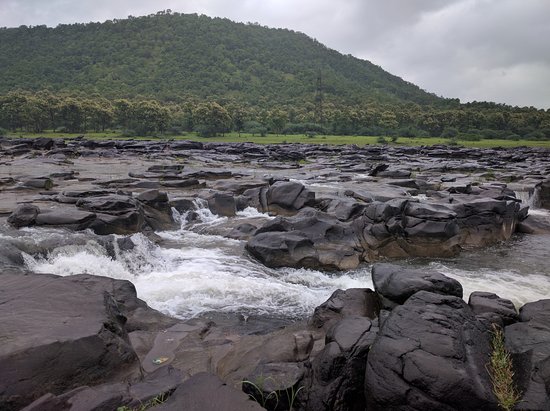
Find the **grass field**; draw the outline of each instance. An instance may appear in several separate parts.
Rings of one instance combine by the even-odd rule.
[[[270,134],[264,137],[258,135],[230,133],[220,136],[208,138],[200,137],[193,133],[179,136],[141,137],[134,137],[135,140],[154,140],[158,139],[169,140],[188,140],[208,142],[252,142],[260,144],[295,143],[340,145],[355,144],[359,146],[380,144],[377,136],[349,136],[319,135],[312,137],[304,135],[276,135]],[[510,140],[503,140],[486,139],[478,141],[457,140],[458,146],[483,148],[500,147],[517,147],[521,146],[550,148],[550,141]],[[8,134],[9,137],[41,137],[64,138],[73,138],[83,135],[89,139],[129,139],[116,132],[86,133],[69,134],[63,133],[44,132],[39,134],[27,133],[20,133]],[[427,146],[439,144],[450,144],[448,139],[435,137],[425,138],[413,138],[399,137],[395,143],[386,138],[389,144],[413,146],[423,145]]]

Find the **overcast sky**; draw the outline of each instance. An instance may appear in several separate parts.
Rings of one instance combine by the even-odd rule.
[[[87,22],[143,15],[166,9],[184,13],[196,13],[228,18],[236,21],[255,22],[272,27],[283,27],[303,32],[336,50],[368,60],[430,92],[446,97],[460,98],[462,102],[480,100],[550,109],[550,0],[92,0],[0,0],[0,27],[16,27],[20,25],[41,25],[55,26],[60,23]]]

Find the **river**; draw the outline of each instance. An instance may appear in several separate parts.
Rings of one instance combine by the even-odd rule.
[[[180,230],[156,233],[162,238],[159,246],[140,233],[129,237],[135,245],[132,250],[120,250],[117,240],[111,243],[112,251],[94,235],[87,232],[73,233],[58,229],[25,228],[19,231],[16,241],[37,244],[45,243],[62,245],[51,247],[47,253],[24,253],[25,267],[34,272],[68,275],[86,273],[130,280],[135,284],[138,296],[151,306],[165,313],[184,319],[221,313],[236,314],[245,318],[252,316],[291,321],[307,317],[338,288],[372,287],[371,266],[366,264],[353,271],[332,273],[303,269],[270,269],[249,257],[244,249],[245,242],[211,234],[209,229],[224,222],[226,218],[214,215],[206,208],[200,208],[198,221],[187,222],[185,215],[175,215],[181,222]],[[550,293],[549,235],[527,235],[515,234],[510,241],[480,250],[466,250],[455,258],[439,259],[409,259],[392,261],[403,266],[435,269],[462,282],[466,301],[472,291],[489,291],[512,300],[518,307],[527,302],[549,297]],[[257,218],[266,220],[270,217],[250,208],[238,214],[237,219]],[[550,212],[536,209],[530,212],[541,214],[550,220]],[[72,241],[67,241],[67,236],[74,236]]]

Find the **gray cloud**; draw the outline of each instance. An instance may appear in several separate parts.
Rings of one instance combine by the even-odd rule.
[[[225,0],[98,0],[91,1],[53,0],[0,0],[0,26],[39,25],[55,26],[60,23],[97,21],[149,14],[164,9],[187,13],[196,13],[229,18],[237,21],[254,22],[273,27],[284,27],[304,32],[330,47],[347,54],[367,59],[431,92],[447,97],[459,97],[462,101],[485,100],[550,109],[550,88],[547,83],[550,77],[550,25],[547,21],[550,16],[550,3],[546,0],[384,0],[236,0],[229,2]]]

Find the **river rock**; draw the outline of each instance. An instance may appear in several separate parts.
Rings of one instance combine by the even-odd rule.
[[[211,212],[219,216],[232,217],[236,216],[236,203],[234,197],[229,193],[215,192],[207,196],[208,206]]]
[[[548,179],[537,185],[537,188],[539,196],[538,200],[541,208],[550,209],[550,179]]]
[[[158,164],[150,166],[147,170],[147,172],[163,174],[170,173],[176,174],[181,172],[184,170],[185,166],[182,164],[175,164],[165,165]]]
[[[244,336],[222,355],[215,364],[216,374],[229,383],[239,383],[253,374],[257,367],[262,364],[285,363],[301,363],[308,360],[316,342],[324,334],[303,327],[303,325],[297,324],[267,335],[250,335]]]
[[[304,185],[298,182],[288,181],[278,181],[269,187],[266,194],[268,208],[281,209],[295,212],[307,205],[311,205],[315,199],[315,193],[304,187]]]
[[[112,195],[86,197],[77,201],[76,206],[83,209],[94,212],[112,214],[123,214],[132,211],[137,210],[139,204],[136,199],[130,196],[118,194],[110,194]]]
[[[315,327],[327,329],[342,319],[349,316],[359,316],[366,317],[373,319],[378,316],[379,306],[378,296],[371,290],[367,288],[351,288],[344,290],[339,289],[333,292],[329,299],[319,306],[315,308],[314,312],[310,320],[310,324]]]
[[[141,231],[144,226],[145,220],[143,212],[135,210],[131,210],[124,213],[110,214],[100,213],[96,213],[96,218],[89,226],[96,234],[103,235],[113,234],[124,235],[133,234]]]
[[[243,223],[233,228],[227,235],[227,237],[234,239],[248,241],[258,228],[258,227],[252,224],[248,223]]]
[[[177,224],[174,220],[168,196],[166,192],[161,192],[157,190],[153,189],[141,193],[136,196],[136,199],[140,201],[143,205],[144,218],[146,223],[155,231],[162,230],[172,230],[177,228]]]
[[[107,279],[92,279],[88,276],[59,277],[45,274],[30,274],[26,275],[5,273],[0,275],[2,282],[0,297],[3,312],[11,314],[0,317],[0,327],[5,338],[0,347],[0,408],[7,410],[16,410],[49,392],[58,395],[76,386],[97,383],[130,372],[137,363],[137,358],[129,343],[124,326],[125,318],[120,312],[114,296],[110,293],[107,284],[117,280]]]
[[[339,197],[337,198],[322,200],[319,208],[329,214],[333,215],[341,221],[348,221],[360,215],[365,210],[366,206],[363,202],[359,202],[348,198],[341,198]]]
[[[376,263],[372,269],[372,277],[375,290],[378,293],[386,307],[392,308],[396,305],[403,304],[406,300],[417,292],[423,290],[445,295],[450,295],[462,298],[463,292],[461,284],[457,281],[444,275],[438,271],[422,269],[412,269],[392,264]]]
[[[164,403],[153,408],[154,411],[178,411],[182,410],[189,411],[260,411],[265,409],[259,404],[251,399],[244,393],[233,388],[229,385],[225,383],[216,376],[208,373],[200,373],[195,375],[179,386],[169,398]]]
[[[522,221],[518,223],[516,231],[520,233],[541,235],[539,234],[550,234],[550,219],[546,216],[534,214],[529,214],[527,218]]]
[[[348,223],[341,222],[336,218],[325,213],[310,208],[306,208],[293,217],[287,218],[278,217],[259,228],[246,245],[246,249],[264,264],[270,267],[281,267],[285,266],[332,270],[342,270],[356,268],[360,261],[361,254],[353,227]]]
[[[372,345],[368,355],[366,376],[365,393],[369,410],[420,410],[424,411],[481,410],[495,411],[499,409],[492,391],[492,384],[486,369],[490,351],[490,342],[481,323],[477,321],[470,307],[460,297],[436,294],[425,291],[420,291],[411,297],[402,305],[395,308],[380,330],[379,335]]]
[[[96,215],[95,213],[79,210],[72,207],[61,207],[41,213],[36,217],[36,226],[61,226],[75,230],[82,230],[88,228],[95,219]]]
[[[244,380],[242,384],[242,390],[252,398],[269,410],[280,410],[301,409],[300,398],[300,393],[303,389],[302,381],[305,371],[305,367],[303,363],[283,363],[270,363],[258,365],[251,375]]]
[[[349,316],[338,321],[327,333],[324,349],[312,360],[307,375],[304,379],[304,389],[299,398],[304,410],[313,411],[355,411],[364,410],[366,402],[364,393],[365,371],[367,356],[377,334],[378,328],[373,326],[372,322],[368,318],[360,316]]]
[[[165,401],[180,384],[185,377],[181,372],[171,367],[163,367],[138,381],[128,383],[124,382],[104,384],[91,387],[83,386],[57,396],[49,393],[41,397],[26,407],[21,411],[68,411],[73,410],[86,411],[117,410],[122,407],[129,409],[139,409],[143,407],[151,408]]]
[[[28,203],[25,203],[18,205],[16,209],[11,213],[7,220],[8,223],[17,228],[30,226],[34,225],[37,216],[40,212],[40,208],[38,206]]]
[[[476,291],[470,294],[468,304],[477,316],[485,316],[490,322],[495,323],[500,326],[513,324],[519,320],[518,314],[514,305],[510,300],[501,298],[497,295],[493,293]]]
[[[524,304],[520,311],[520,317],[521,321],[510,325],[505,328],[505,340],[506,348],[512,355],[517,386],[522,395],[520,400],[514,409],[521,410],[548,410],[550,402],[550,299]]]
[[[53,181],[48,177],[36,177],[38,178],[33,178],[25,180],[23,183],[25,187],[42,189],[49,190],[54,187],[53,186]]]

